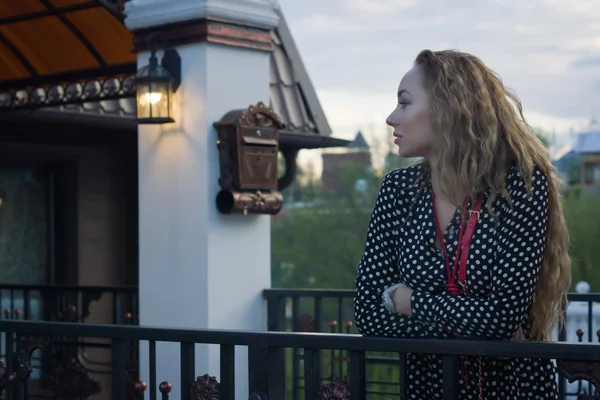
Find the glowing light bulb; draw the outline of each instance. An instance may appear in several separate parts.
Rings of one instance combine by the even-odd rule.
[[[160,101],[162,97],[162,93],[152,92],[148,93],[143,93],[141,97],[140,98],[139,102],[141,106],[144,106],[148,104],[154,105]]]

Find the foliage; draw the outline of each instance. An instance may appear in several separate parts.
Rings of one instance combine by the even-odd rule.
[[[535,135],[542,143],[548,149],[550,145],[550,141],[548,135],[543,129],[538,127],[536,127],[532,128],[532,130]]]
[[[600,237],[600,198],[587,193],[579,187],[572,187],[564,200],[565,214],[571,237],[571,251],[573,263],[573,282],[576,283],[581,280],[587,281],[591,286],[591,291],[600,291],[600,273],[598,269],[600,266],[600,248],[597,244],[598,237]]]
[[[272,247],[273,287],[300,287],[349,288],[353,287],[357,263],[363,253],[367,227],[373,205],[371,200],[377,195],[378,185],[378,177],[372,176],[368,179],[366,192],[354,191],[354,177],[360,176],[360,171],[354,167],[348,167],[343,176],[344,196],[321,196],[321,200],[306,207],[286,208],[286,214],[272,223]]]
[[[369,220],[383,174],[408,162],[389,152],[383,171],[379,173],[367,172],[355,166],[348,166],[344,172],[340,192],[330,196],[323,195],[317,186],[298,188],[303,193],[302,198],[310,200],[297,207],[287,203],[285,215],[278,218],[272,223],[272,277],[273,287],[301,288],[353,288],[358,264],[363,253]],[[573,283],[583,280],[589,281],[593,291],[600,291],[600,272],[596,272],[600,266],[600,246],[595,245],[600,233],[600,197],[582,192],[576,187],[571,189],[564,200],[566,217],[572,240],[571,252],[573,260]],[[367,182],[365,191],[356,190],[355,184],[358,179],[363,179]]]
[[[369,220],[383,175],[367,171],[355,165],[347,165],[342,174],[339,192],[329,196],[319,193],[319,188],[305,186],[307,194],[299,197],[310,200],[299,203],[286,203],[284,215],[275,219],[272,224],[272,286],[292,288],[353,288],[358,264],[363,253]],[[355,183],[362,179],[364,184],[359,191]]]

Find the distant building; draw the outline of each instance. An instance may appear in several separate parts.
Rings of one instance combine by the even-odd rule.
[[[557,159],[552,164],[557,168],[559,175],[567,187],[575,184],[579,184],[584,188],[595,193],[600,193],[600,130],[596,121],[592,121],[591,126],[591,130],[577,134],[576,139],[573,145],[563,150]]]
[[[360,130],[353,141],[345,148],[343,152],[328,152],[322,154],[322,188],[325,193],[329,193],[337,191],[340,187],[340,182],[342,178],[342,174],[345,167],[351,164],[355,165],[367,172],[371,170],[372,166],[371,157],[371,149]]]
[[[588,132],[578,135],[574,150],[581,156],[581,182],[584,186],[591,187],[596,187],[600,188],[600,131]]]

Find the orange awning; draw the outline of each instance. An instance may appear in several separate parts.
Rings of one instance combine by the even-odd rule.
[[[0,0],[0,87],[5,89],[39,85],[48,82],[64,82],[110,75],[136,73],[136,56],[133,52],[133,35],[123,24],[122,15],[116,1],[100,0]]]

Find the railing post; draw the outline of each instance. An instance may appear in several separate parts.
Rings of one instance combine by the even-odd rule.
[[[8,373],[8,378],[5,391],[7,400],[14,400],[14,393],[15,375],[12,375],[15,373],[14,352],[14,332],[10,331],[5,331],[5,345],[6,365],[6,369]]]
[[[29,320],[31,319],[30,310],[30,290],[28,289],[24,289],[23,292],[23,298],[24,320]]]
[[[234,400],[235,386],[235,347],[232,345],[221,345],[220,348],[220,400]]]
[[[286,350],[282,348],[268,347],[265,345],[255,346],[248,346],[249,372],[249,392],[256,394],[262,393],[267,394],[269,399],[285,399],[285,391],[281,391],[285,386],[279,380],[280,371],[279,358],[280,352]]]
[[[305,399],[311,400],[316,398],[318,393],[319,385],[319,370],[320,372],[319,363],[319,355],[318,357],[319,349],[309,349],[305,348],[303,351],[304,357],[304,381]]]
[[[191,388],[195,380],[195,343],[181,343],[180,346],[180,379],[181,400],[191,400]]]
[[[126,400],[126,341],[123,339],[119,339],[113,338],[111,348],[112,370],[112,393],[111,400]]]
[[[350,351],[350,363],[349,372],[351,400],[366,400],[366,361],[365,352],[361,351]]]
[[[249,393],[261,392],[265,393],[269,393],[270,382],[269,375],[269,364],[275,360],[269,359],[269,347],[253,345],[254,346],[248,346],[248,357],[249,389]]]
[[[459,389],[459,360],[458,356],[452,355],[443,355],[443,400],[453,400],[458,399]]]
[[[314,307],[314,324],[315,332],[322,332],[322,325],[321,321],[322,317],[322,297],[316,297]],[[323,359],[322,352],[321,348],[317,352],[318,357],[317,366],[317,372],[316,372],[318,380],[320,386],[322,382],[322,373]]]
[[[285,348],[279,349],[272,349],[271,352],[273,366],[270,384],[270,398],[285,398],[286,386],[286,359]],[[267,326],[269,331],[286,331],[285,322],[285,297],[281,296],[273,296],[267,298]]]
[[[558,394],[560,399],[565,399],[566,387],[566,381],[562,373],[559,369],[557,372],[558,378]],[[558,341],[566,342],[566,318],[567,316],[565,311],[564,320],[559,320],[558,331]],[[566,307],[566,304],[563,305]]]
[[[408,398],[407,389],[408,385],[407,372],[407,357],[408,357],[406,353],[399,354],[400,360],[399,364],[400,372],[399,382],[400,390],[400,396],[399,400],[407,400]]]

